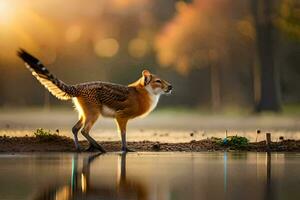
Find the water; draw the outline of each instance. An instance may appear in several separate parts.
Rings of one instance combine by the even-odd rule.
[[[212,153],[135,153],[124,155],[115,153],[102,155],[92,154],[69,154],[65,153],[37,154],[18,154],[12,155],[0,154],[0,199],[39,199],[43,200],[86,199],[120,199],[124,200],[131,199],[174,200],[184,199],[290,199],[300,199],[300,153],[275,153],[271,154],[261,153],[230,153],[214,152]]]

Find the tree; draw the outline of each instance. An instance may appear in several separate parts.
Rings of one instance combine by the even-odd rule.
[[[257,53],[258,63],[260,71],[260,95],[259,95],[255,110],[259,112],[266,110],[273,111],[280,111],[281,109],[280,97],[279,82],[279,76],[278,71],[274,63],[274,30],[272,18],[273,14],[272,9],[272,0],[253,0],[252,5],[254,21],[256,32],[256,37]]]
[[[211,84],[211,96],[212,108],[215,110],[219,109],[221,105],[221,87],[220,72],[221,62],[227,55],[229,45],[228,44],[230,32],[229,30],[231,27],[228,18],[224,17],[224,6],[217,1],[209,3],[202,1],[197,1],[191,4],[186,4],[180,1],[177,5],[178,13],[165,27],[163,31],[158,35],[155,46],[157,51],[158,59],[159,63],[163,66],[173,66],[180,73],[184,75],[188,75],[191,69],[209,67],[211,76],[210,80]]]

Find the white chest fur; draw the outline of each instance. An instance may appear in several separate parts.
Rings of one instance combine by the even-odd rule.
[[[157,105],[158,101],[159,101],[160,95],[150,95],[150,105],[149,112],[153,111]]]
[[[105,117],[114,117],[116,115],[116,111],[104,105],[102,106],[102,110],[101,114]]]
[[[149,95],[150,101],[150,106],[147,112],[140,116],[140,117],[144,117],[148,115],[150,112],[154,110],[157,105],[158,102],[160,97],[160,94],[154,94],[154,93],[151,88],[148,88],[146,87],[147,90]]]

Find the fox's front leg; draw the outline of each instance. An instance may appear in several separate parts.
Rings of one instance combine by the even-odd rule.
[[[120,118],[116,118],[117,125],[118,127],[118,131],[121,136],[122,144],[122,151],[125,152],[134,152],[134,150],[132,150],[127,147],[126,136],[126,128],[128,120],[129,119]]]

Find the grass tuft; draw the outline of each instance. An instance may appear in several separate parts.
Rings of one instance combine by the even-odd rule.
[[[42,128],[37,129],[34,133],[34,136],[38,139],[42,141],[50,141],[55,140],[61,137],[60,135],[59,137],[59,135],[55,133],[51,133],[51,131],[50,130],[46,130]]]
[[[228,137],[218,142],[223,146],[226,146],[230,148],[239,149],[246,149],[244,148],[248,147],[249,143],[249,139],[245,138],[247,137],[237,136],[228,136]]]

